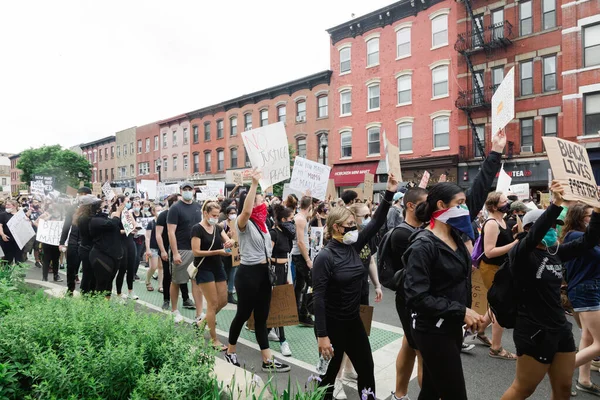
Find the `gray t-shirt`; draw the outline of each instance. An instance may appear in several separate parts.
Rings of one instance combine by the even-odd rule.
[[[303,233],[301,233],[297,231],[296,233],[296,237],[293,241],[293,246],[291,252],[292,255],[298,255],[302,254],[298,246],[297,239],[297,238],[299,234],[303,234],[304,241],[303,241],[306,247],[308,248],[309,240],[309,224],[307,220]]]
[[[235,227],[238,235],[239,243],[239,250],[241,258],[241,264],[248,265],[256,265],[265,259],[265,245],[269,259],[272,254],[272,248],[271,237],[269,233],[263,233],[256,227],[252,221],[248,220],[244,231],[241,231],[236,220]]]

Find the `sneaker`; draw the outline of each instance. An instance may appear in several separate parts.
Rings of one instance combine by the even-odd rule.
[[[472,344],[462,343],[461,353],[462,352],[468,352],[472,350],[475,346],[476,345]]]
[[[42,268],[42,264],[38,261],[35,262],[35,267],[40,268]]]
[[[225,353],[225,360],[229,363],[234,365],[235,366],[240,367],[240,364],[238,360],[237,355],[236,353],[232,353],[230,354],[226,352]]]
[[[280,344],[280,351],[282,355],[288,357],[292,355],[292,353],[288,342],[286,341],[285,341]]]
[[[182,304],[183,308],[190,309],[196,309],[196,307],[194,303],[191,299],[186,299],[188,300],[184,300]]]
[[[594,371],[600,371],[600,360],[597,360],[595,359],[591,361],[591,370]]]
[[[576,385],[576,389],[580,391],[592,394],[596,396],[600,397],[600,387],[596,384],[592,383],[590,386],[586,386],[577,381]]]
[[[354,372],[353,370],[351,371],[345,371],[343,375],[343,379],[349,381],[357,381],[358,377],[358,375],[355,370]]]
[[[54,274],[54,282],[63,282],[63,279],[59,276],[61,275],[56,274],[55,276]]]
[[[63,263],[59,265],[59,269],[60,269],[64,270],[66,267],[67,266]]]
[[[234,293],[229,293],[228,296],[228,303],[236,305],[237,304],[238,304],[237,300],[236,299],[233,294]]]
[[[134,274],[134,279],[135,281],[139,281],[140,279],[140,277],[136,274],[135,276]]]
[[[284,364],[280,362],[274,358],[273,358],[265,362],[263,360],[262,367],[262,371],[265,372],[277,372],[275,373],[284,372],[289,372],[290,370],[291,369],[289,365]]]
[[[163,310],[169,310],[170,306],[170,301],[164,301],[162,307]]]
[[[393,393],[392,391],[392,395],[391,400],[409,400],[411,399],[407,395],[399,397],[396,396],[394,391]]]
[[[303,326],[310,327],[314,327],[314,322],[310,316],[306,316],[306,317],[299,318],[299,324]]]
[[[128,300],[129,296],[125,293],[123,293],[119,296],[124,300]]]
[[[250,329],[250,328],[247,322],[246,321],[245,328],[246,329],[251,332],[254,332],[254,329]]]
[[[138,300],[139,298],[138,294],[137,296],[133,291],[129,293],[128,297],[134,300]]]
[[[155,272],[152,277],[154,280],[158,280],[158,272]]]
[[[177,323],[181,323],[184,319],[184,318],[178,310],[172,312],[172,316],[174,317],[174,322]]]
[[[279,340],[279,338],[276,332],[275,333],[275,329],[271,329],[268,335],[268,339],[269,341],[273,341],[278,342]]]
[[[347,395],[345,394],[342,381],[338,379],[336,379],[334,385],[333,398],[337,400],[343,400],[347,399]]]

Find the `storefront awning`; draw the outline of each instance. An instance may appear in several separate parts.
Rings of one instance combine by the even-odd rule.
[[[377,160],[374,162],[339,165],[334,165],[332,169],[331,176],[335,183],[335,187],[352,186],[356,187],[359,184],[364,182],[365,174],[368,173],[375,174],[378,164]]]

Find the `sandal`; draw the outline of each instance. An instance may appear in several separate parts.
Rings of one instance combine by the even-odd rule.
[[[223,344],[218,344],[220,345],[212,345],[213,349],[217,350],[219,352],[223,352],[228,350],[228,346]]]
[[[484,334],[477,334],[477,339],[484,345],[491,348],[492,344],[489,338]]]
[[[151,292],[155,290],[154,289],[152,285],[150,284],[148,284],[146,285],[147,291]]]
[[[495,350],[490,347],[490,349],[489,356],[493,358],[503,359],[508,360],[515,360],[517,359],[516,355],[507,351],[502,347],[501,347],[497,350]]]
[[[163,288],[161,287],[159,287],[158,292],[163,293]]]

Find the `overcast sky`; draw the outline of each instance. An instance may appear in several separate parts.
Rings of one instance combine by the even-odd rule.
[[[66,147],[111,135],[120,130],[156,121],[324,70],[329,68],[329,36],[324,30],[351,19],[353,13],[359,16],[392,3],[393,0],[320,0],[289,1],[285,0],[233,1],[81,0],[35,0],[31,1],[4,1],[0,3],[0,14],[4,16],[0,29],[0,52],[3,60],[0,64],[0,152],[19,152],[27,148],[58,143]]]

